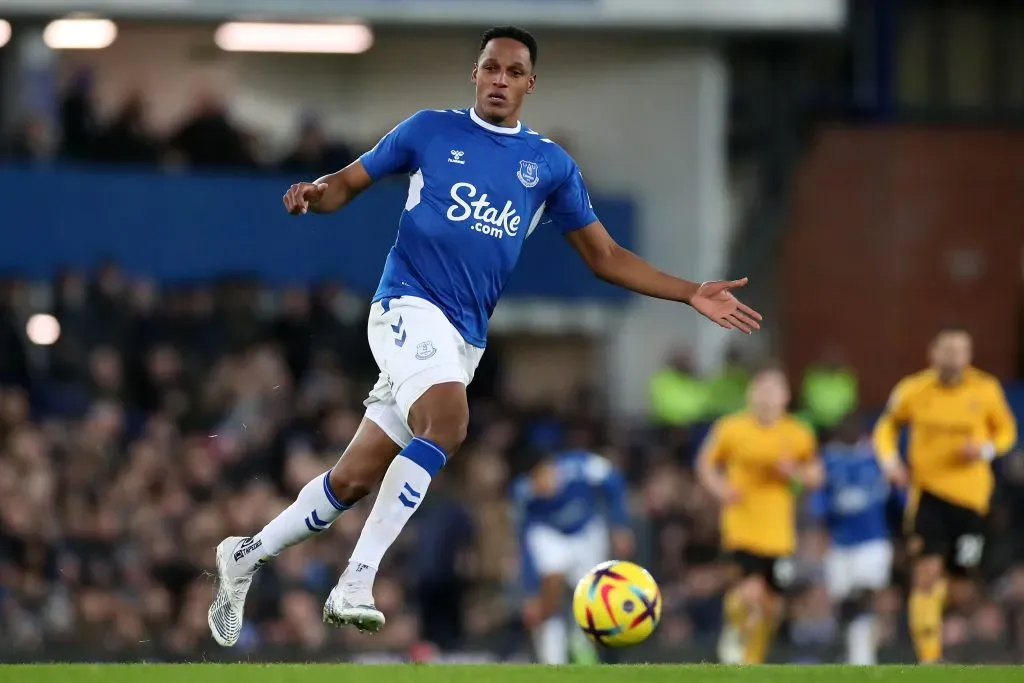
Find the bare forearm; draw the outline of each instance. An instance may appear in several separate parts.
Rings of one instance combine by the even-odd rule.
[[[338,210],[347,204],[371,185],[373,181],[360,161],[358,160],[338,172],[323,176],[317,179],[313,184],[326,186],[321,197],[309,205],[309,210],[315,213],[330,213]]]
[[[721,496],[726,487],[726,483],[724,478],[718,468],[712,464],[708,464],[700,463],[698,467],[698,481],[710,492],[717,497]]]
[[[327,187],[320,200],[310,203],[309,208],[310,212],[320,214],[330,213],[338,210],[354,198],[355,194],[350,190],[342,175],[343,171],[323,176],[312,182],[317,185],[326,183]]]
[[[689,303],[701,284],[670,275],[661,271],[634,253],[618,245],[615,245],[590,265],[596,276],[605,281],[646,296],[667,300]]]

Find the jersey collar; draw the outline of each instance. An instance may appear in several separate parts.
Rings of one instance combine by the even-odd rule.
[[[470,107],[469,112],[471,120],[476,124],[486,130],[494,133],[506,135],[515,135],[520,133],[522,129],[522,122],[518,120],[516,126],[511,128],[498,126],[491,124],[479,117],[475,111],[475,107]]]

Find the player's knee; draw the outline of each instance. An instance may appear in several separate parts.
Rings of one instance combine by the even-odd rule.
[[[467,437],[469,420],[469,409],[464,385],[456,383],[446,383],[432,387],[414,404],[410,413],[410,424],[415,435],[429,440],[441,446],[450,455],[454,454],[461,446]]]
[[[549,575],[544,577],[541,585],[540,598],[540,602],[545,618],[559,614],[562,608],[565,582],[565,577],[561,575]]]
[[[925,592],[931,591],[938,583],[941,580],[943,571],[942,560],[940,557],[925,557],[918,560],[914,566],[912,576],[912,582],[914,590]]]
[[[342,458],[331,471],[328,482],[336,498],[345,505],[350,506],[369,494],[373,486],[377,483],[374,479],[374,473],[365,467],[360,467],[355,459]]]
[[[747,577],[740,582],[739,589],[743,602],[752,607],[756,606],[759,607],[763,605],[767,598],[768,591],[766,583],[762,577],[755,575]]]

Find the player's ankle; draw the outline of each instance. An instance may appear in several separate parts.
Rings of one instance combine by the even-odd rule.
[[[364,563],[354,558],[349,560],[349,563],[341,578],[341,582],[348,583],[372,583],[376,576],[378,569],[370,564]]]

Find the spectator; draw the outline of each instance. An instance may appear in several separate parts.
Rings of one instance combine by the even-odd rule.
[[[159,143],[149,131],[143,95],[139,92],[132,92],[128,97],[120,110],[99,137],[97,148],[97,158],[102,161],[118,163],[143,164],[155,164],[161,156]]]
[[[171,136],[170,147],[182,156],[186,163],[199,168],[226,168],[231,167],[242,168],[253,167],[256,163],[250,152],[245,136],[229,117],[222,99],[211,91],[199,93],[195,113]]]
[[[804,373],[801,397],[804,411],[803,415],[815,427],[822,430],[834,428],[843,418],[858,408],[858,386],[856,373],[844,363],[842,356],[836,348],[825,353],[818,364],[808,367]]]
[[[650,384],[650,392],[653,415],[656,421],[665,426],[687,427],[705,419],[708,413],[709,397],[707,383],[697,376],[690,351],[679,349],[671,356],[665,366],[652,377]]]
[[[749,366],[744,362],[738,349],[731,346],[726,352],[722,368],[716,376],[710,379],[708,383],[709,401],[709,417],[715,418],[741,410],[745,407],[747,386],[751,376]]]
[[[467,572],[471,561],[469,554],[474,542],[474,523],[454,481],[449,476],[440,487],[432,487],[430,501],[425,500],[419,510],[418,531],[413,554],[413,580],[424,638],[443,650],[456,650],[465,639],[464,614],[469,586]]]
[[[93,95],[93,76],[89,68],[82,68],[75,72],[66,86],[60,106],[60,118],[62,134],[61,154],[67,158],[75,160],[90,160],[95,158],[99,128]]]
[[[329,142],[320,123],[315,117],[308,115],[300,123],[299,137],[294,149],[279,162],[278,167],[283,172],[316,177],[345,167],[355,159],[355,155],[345,143],[338,141]]]
[[[25,387],[29,386],[29,370],[25,342],[19,318],[14,307],[14,286],[0,282],[0,384],[5,383]]]
[[[29,163],[50,161],[54,154],[53,136],[45,119],[37,116],[28,116],[17,125],[14,133],[4,146],[3,155],[8,157],[17,162]]]

